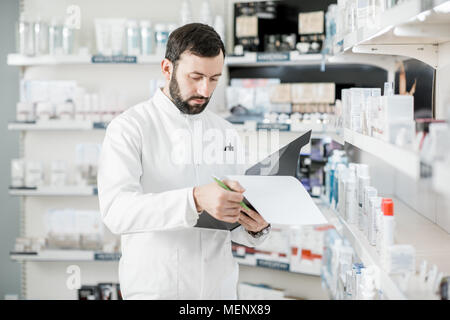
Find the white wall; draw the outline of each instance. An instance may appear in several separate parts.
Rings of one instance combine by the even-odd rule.
[[[6,58],[7,54],[15,50],[14,26],[19,14],[19,5],[17,0],[4,0],[0,2],[0,95],[1,99],[0,112],[0,144],[1,148],[0,155],[0,242],[0,299],[3,299],[5,294],[20,294],[20,264],[13,262],[9,259],[9,252],[14,245],[15,238],[19,236],[19,223],[20,219],[19,210],[19,199],[10,197],[7,191],[10,183],[10,159],[19,156],[19,136],[17,132],[11,132],[7,130],[8,120],[15,118],[15,104],[18,98],[18,91],[19,71],[17,68],[6,66]]]

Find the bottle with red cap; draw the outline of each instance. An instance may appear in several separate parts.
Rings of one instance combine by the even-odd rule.
[[[386,248],[394,244],[395,219],[394,216],[394,204],[392,198],[383,198],[382,201],[381,206],[383,214],[382,221],[382,235],[383,249],[388,249]]]

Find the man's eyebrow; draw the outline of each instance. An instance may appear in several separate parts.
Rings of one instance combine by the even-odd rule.
[[[191,72],[191,74],[195,74],[207,77],[208,76],[204,74],[196,71],[192,71],[194,72]],[[210,77],[215,77],[223,75],[220,73],[218,74],[216,74]]]

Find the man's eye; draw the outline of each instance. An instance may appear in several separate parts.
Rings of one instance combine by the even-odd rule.
[[[219,80],[216,78],[211,78],[211,81],[216,82]]]

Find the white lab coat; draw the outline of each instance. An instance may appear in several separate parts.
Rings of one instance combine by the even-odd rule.
[[[152,99],[134,106],[114,119],[107,128],[99,163],[98,180],[99,204],[104,223],[113,233],[121,235],[122,256],[119,265],[119,279],[124,299],[236,299],[238,266],[232,255],[231,241],[253,247],[266,239],[267,235],[257,239],[248,234],[242,226],[232,231],[194,228],[198,218],[193,196],[193,186],[212,183],[212,175],[242,174],[242,164],[207,164],[188,156],[182,159],[188,159],[188,163],[181,161],[173,161],[173,152],[187,146],[187,151],[194,150],[194,157],[199,155],[198,149],[192,149],[207,144],[193,134],[200,124],[203,129],[217,129],[223,132],[227,129],[234,129],[230,123],[206,109],[198,115],[186,115],[180,112],[167,96],[159,89]],[[232,152],[224,150],[226,145],[233,145],[233,141],[224,141],[224,145],[219,145],[220,152]],[[180,138],[180,128],[186,133],[188,140]]]

